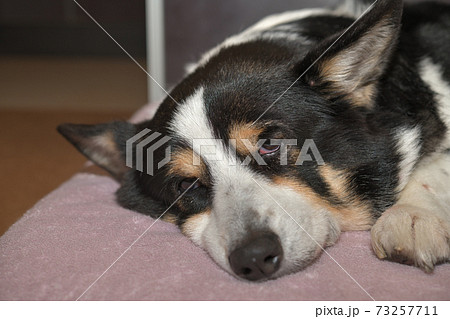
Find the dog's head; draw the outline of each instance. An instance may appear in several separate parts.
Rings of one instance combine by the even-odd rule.
[[[343,30],[353,22],[350,18],[324,16],[317,19],[330,19],[342,28],[341,32],[325,38],[322,30],[310,30],[319,20],[305,20],[302,36],[310,39],[306,44],[274,38],[261,38],[222,48],[190,74],[166,98],[153,119],[136,125],[120,122],[90,126],[66,124],[59,127],[60,132],[91,160],[106,169],[122,183],[116,197],[123,206],[139,212],[177,224],[182,232],[207,251],[218,264],[231,273],[248,280],[259,280],[277,277],[301,269],[311,263],[324,247],[335,242],[342,229],[367,229],[372,223],[373,215],[391,200],[389,192],[395,185],[395,165],[385,160],[392,151],[389,141],[382,139],[383,128],[372,128],[367,118],[376,101],[377,85],[388,63],[397,39],[401,13],[401,1],[382,1],[341,37]],[[388,171],[385,179],[379,177]]]

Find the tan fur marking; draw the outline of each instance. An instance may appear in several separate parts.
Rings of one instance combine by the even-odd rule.
[[[384,59],[388,48],[387,44],[393,41],[394,32],[392,32],[392,24],[390,26],[388,17],[385,17],[377,24],[364,36],[352,45],[335,56],[320,63],[320,70],[321,76],[331,83],[331,88],[328,93],[329,97],[337,97],[338,95],[345,94],[349,102],[356,106],[360,106],[373,107],[373,98],[376,92],[374,81],[384,71],[385,63]]]
[[[118,155],[117,145],[114,140],[114,136],[112,132],[108,131],[101,135],[96,136],[92,138],[92,147],[95,151],[96,147],[102,150],[98,152],[91,152],[91,157],[101,165],[110,166],[113,161],[113,157]]]
[[[343,203],[343,208],[336,209],[333,213],[345,228],[351,228],[345,230],[357,230],[352,227],[359,227],[356,229],[370,229],[374,222],[372,215],[371,215],[369,206],[362,201],[349,187],[349,176],[347,172],[334,169],[329,165],[324,165],[319,168],[320,174],[329,187],[331,192]]]
[[[273,180],[275,184],[286,186],[305,197],[313,206],[326,209],[336,217],[340,225],[341,231],[362,230],[368,230],[373,224],[373,220],[368,209],[362,205],[360,206],[356,204],[348,205],[337,207],[331,205],[327,199],[323,198],[312,190],[310,187],[298,181],[291,179],[282,177],[278,177]],[[335,186],[336,190],[343,186]]]
[[[341,171],[334,169],[329,165],[324,165],[319,168],[319,172],[322,177],[329,187],[332,193],[343,202],[346,203],[353,200],[353,195],[349,187],[348,177],[348,173],[342,170]]]
[[[323,207],[327,205],[326,204],[311,188],[300,182],[293,179],[288,178],[284,177],[276,177],[272,180],[275,184],[285,186],[295,191],[305,197],[311,202],[312,202],[313,206],[319,207]]]
[[[114,136],[113,132],[109,131],[108,131],[101,135],[95,136],[93,139],[94,143],[100,145],[104,148],[110,152],[116,152],[117,150],[117,146],[114,140]]]
[[[369,107],[373,106],[373,98],[376,92],[376,88],[374,84],[370,84],[359,87],[361,83],[357,81],[352,83],[344,78],[351,72],[345,69],[339,56],[331,59],[322,64],[321,69],[322,76],[331,82],[330,90],[325,93],[331,98],[334,98],[342,94],[346,94],[346,100],[355,106],[365,106]]]
[[[257,148],[249,150],[242,140],[248,140],[252,146],[257,144],[259,136],[263,130],[262,128],[258,127],[252,126],[252,123],[241,123],[239,124],[235,124],[231,129],[229,133],[229,137],[231,140],[235,140],[236,144],[236,149],[240,154],[244,155],[248,155],[252,152],[257,151]]]
[[[373,105],[373,98],[375,95],[376,90],[375,89],[375,85],[371,84],[357,90],[352,94],[348,96],[348,100],[352,105],[357,106],[365,106],[372,107]]]
[[[169,174],[179,175],[188,178],[198,178],[204,175],[206,168],[203,162],[199,165],[194,165],[194,159],[193,150],[189,149],[176,150],[172,155],[171,162],[168,164],[170,165]]]
[[[84,150],[89,158],[94,162],[100,166],[105,168],[111,172],[116,179],[120,180],[123,175],[129,168],[125,166],[125,164],[117,147],[116,143],[114,139],[114,135],[112,131],[108,131],[104,133],[104,134],[92,137],[87,145],[81,142],[81,146]]]
[[[168,214],[168,213],[164,215],[161,219],[166,222],[170,223],[175,224],[177,223],[177,219],[175,215],[171,214]]]
[[[209,218],[209,217],[211,213],[211,209],[210,211],[209,209],[205,211],[194,215],[188,218],[185,222],[181,227],[181,232],[186,236],[190,238],[198,245],[200,245],[200,243],[199,243],[203,229],[202,228],[202,223],[204,223],[205,219]]]

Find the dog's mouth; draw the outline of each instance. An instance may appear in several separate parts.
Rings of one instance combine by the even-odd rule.
[[[322,247],[327,247],[335,242],[339,234],[339,224],[332,214],[324,208],[313,208],[305,198],[294,191],[284,187],[280,188],[267,183],[264,189],[259,187],[264,181],[258,184],[241,182],[223,190],[219,188],[215,197],[213,208],[202,213],[187,218],[181,226],[182,232],[196,244],[208,252],[218,265],[239,279],[257,282],[274,279],[302,270],[313,262],[320,254]]]

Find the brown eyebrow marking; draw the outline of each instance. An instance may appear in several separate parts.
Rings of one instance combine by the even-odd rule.
[[[254,151],[253,148],[249,150],[242,140],[248,140],[253,147],[258,143],[259,135],[263,132],[263,128],[252,125],[252,123],[237,123],[232,126],[229,131],[229,139],[235,141],[235,145],[237,152],[243,155],[250,155],[251,152],[257,151],[255,147]]]
[[[169,164],[170,167],[168,172],[170,174],[182,176],[188,178],[199,178],[202,176],[206,175],[206,166],[204,162],[200,158],[200,165],[194,165],[194,154],[192,149],[186,148],[182,148],[184,149],[179,149],[173,152]]]
[[[331,212],[338,221],[342,231],[359,230],[368,230],[374,224],[374,219],[371,213],[370,206],[365,203],[352,192],[349,186],[348,177],[345,173],[333,169],[327,165],[319,167],[319,171],[322,177],[328,185],[332,194],[341,200],[342,204],[336,205],[332,205],[328,199],[321,196],[303,182],[286,177],[277,177],[273,180],[275,184],[286,186],[305,197],[313,206],[323,208]]]

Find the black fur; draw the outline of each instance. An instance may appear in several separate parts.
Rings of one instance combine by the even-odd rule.
[[[264,156],[267,165],[258,165],[253,158],[249,166],[255,174],[271,181],[281,177],[301,182],[331,206],[338,208],[348,206],[347,201],[357,201],[367,206],[374,220],[395,203],[398,197],[401,155],[396,144],[400,128],[419,128],[421,133],[419,144],[421,158],[435,151],[443,139],[448,129],[439,117],[434,93],[422,80],[419,73],[419,63],[426,57],[443,66],[445,80],[450,81],[450,6],[431,2],[403,6],[399,0],[379,0],[374,8],[343,35],[343,32],[356,20],[347,16],[326,15],[314,16],[276,26],[245,42],[221,48],[219,52],[190,74],[170,92],[171,97],[164,100],[153,119],[136,125],[116,123],[92,127],[64,126],[59,131],[89,158],[98,147],[89,142],[89,138],[112,132],[120,157],[124,158],[125,141],[136,133],[146,128],[171,137],[169,144],[173,150],[191,148],[169,128],[180,105],[200,88],[204,89],[203,102],[206,108],[206,116],[216,138],[227,142],[232,126],[242,123],[251,123],[262,130],[259,139],[297,139],[298,146],[288,146],[291,153],[300,152],[303,141],[312,138],[326,163],[335,170],[348,172],[345,182],[351,198],[339,198],[323,176],[317,162],[305,162],[302,166],[294,165],[295,159],[289,158],[288,166],[280,166],[279,153]],[[126,173],[116,160],[106,165],[96,162],[121,179],[122,184],[117,193],[118,202],[124,207],[156,217],[166,212],[181,227],[193,215],[210,210],[213,206],[215,177],[207,168],[199,178],[201,184],[171,205],[181,194],[180,183],[188,177],[171,174],[168,166],[155,168],[156,174],[149,175],[130,168]],[[327,69],[337,59],[342,81],[337,81]],[[165,156],[164,149],[159,149],[153,154],[156,164]],[[300,39],[296,41],[273,35],[281,33]],[[238,154],[242,161],[246,154]],[[225,147],[233,147],[226,142]]]
[[[283,132],[283,138],[314,139],[325,161],[337,168],[347,169],[352,172],[351,183],[358,196],[370,203],[374,216],[378,216],[395,202],[398,182],[398,156],[392,134],[400,125],[419,125],[423,130],[423,155],[433,151],[445,132],[445,126],[438,117],[432,93],[419,77],[417,66],[420,58],[429,53],[433,56],[443,50],[439,47],[431,53],[428,44],[433,38],[426,32],[430,25],[441,24],[445,26],[449,23],[449,7],[441,4],[429,3],[405,6],[398,44],[394,41],[383,76],[379,80],[375,106],[371,109],[353,108],[344,100],[324,98],[317,87],[308,84],[318,73],[317,69],[312,69],[273,106],[261,119],[263,123],[268,120]],[[280,41],[257,40],[224,49],[204,66],[199,68],[170,93],[180,103],[198,87],[205,86],[205,99],[208,115],[217,137],[226,140],[229,126],[237,122],[251,122],[257,119],[283,91],[293,83],[297,78],[354,20],[343,17],[321,17],[309,17],[291,24],[305,38],[319,43],[313,46]],[[254,169],[262,174],[294,176],[305,182],[319,194],[338,204],[331,196],[326,184],[321,178],[315,165],[307,164],[298,168],[280,167],[275,160],[267,166],[252,165]],[[138,173],[137,183],[157,200],[168,203],[176,198],[177,193],[162,187],[165,168],[155,177]],[[352,43],[367,31],[367,27],[385,13],[385,8],[375,7],[376,12],[339,40],[323,59],[333,55]],[[166,98],[153,120],[142,125],[166,134],[165,126],[172,118],[176,105],[171,98]],[[195,192],[198,201],[208,202],[208,184],[204,190]],[[191,214],[204,209],[208,205],[204,204],[194,208]],[[417,19],[418,12],[430,12]],[[183,217],[187,212],[177,212]],[[331,32],[336,35],[327,37]],[[270,139],[270,135],[261,136]]]

